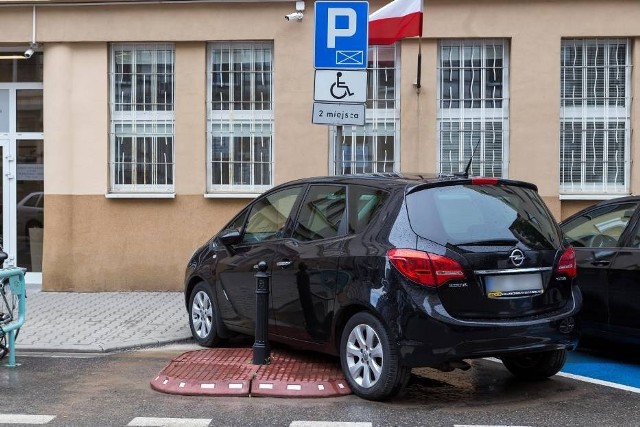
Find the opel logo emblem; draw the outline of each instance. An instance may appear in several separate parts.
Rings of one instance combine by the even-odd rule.
[[[518,249],[514,249],[511,253],[509,257],[509,259],[513,264],[514,266],[518,267],[522,265],[525,259],[524,255],[522,251]]]

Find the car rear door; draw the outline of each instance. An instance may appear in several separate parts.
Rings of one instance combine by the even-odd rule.
[[[580,314],[586,330],[608,330],[613,310],[610,304],[612,300],[611,293],[616,292],[612,288],[612,278],[617,280],[622,266],[628,261],[618,261],[622,236],[637,207],[637,202],[626,201],[622,202],[596,206],[569,220],[562,224],[562,228],[568,241],[574,246],[578,271],[577,279],[583,295],[583,308]],[[612,277],[611,272],[612,266],[616,271]],[[628,254],[625,259],[629,258]]]
[[[279,245],[273,264],[272,277],[272,298],[278,334],[298,340],[317,342],[326,342],[330,336],[336,288],[337,267],[347,229],[346,224],[346,186],[338,185],[319,184],[310,186],[300,206],[298,217],[291,237],[282,241]]]

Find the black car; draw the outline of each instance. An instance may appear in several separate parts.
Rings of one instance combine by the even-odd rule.
[[[393,396],[406,385],[412,367],[433,367],[445,370],[470,367],[463,359],[493,356],[501,358],[505,366],[518,377],[533,379],[550,377],[562,369],[567,351],[575,348],[578,338],[574,318],[581,305],[581,296],[573,281],[576,271],[574,249],[565,245],[559,228],[532,184],[502,179],[393,174],[341,176],[305,179],[280,185],[251,202],[223,230],[195,252],[188,264],[185,280],[185,295],[193,337],[202,346],[213,346],[234,332],[253,334],[255,315],[255,274],[259,261],[267,261],[271,278],[269,339],[340,356],[345,377],[353,391],[361,397],[378,400]]]
[[[583,331],[586,336],[636,343],[640,342],[640,211],[638,207],[640,203],[640,196],[631,196],[604,201],[581,211],[566,219],[561,225],[567,239],[575,248],[578,270],[577,281],[584,296],[584,306],[580,316],[583,327]]]

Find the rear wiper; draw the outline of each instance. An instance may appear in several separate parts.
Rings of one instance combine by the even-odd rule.
[[[486,240],[476,240],[468,242],[456,243],[456,246],[509,246],[514,245],[519,242],[515,239],[488,239]]]

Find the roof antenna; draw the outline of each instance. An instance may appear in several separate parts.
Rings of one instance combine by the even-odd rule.
[[[469,176],[469,172],[471,164],[478,146],[480,142],[480,138],[476,143],[471,154],[471,156],[463,172],[454,172],[453,175],[459,177],[468,178]]]

